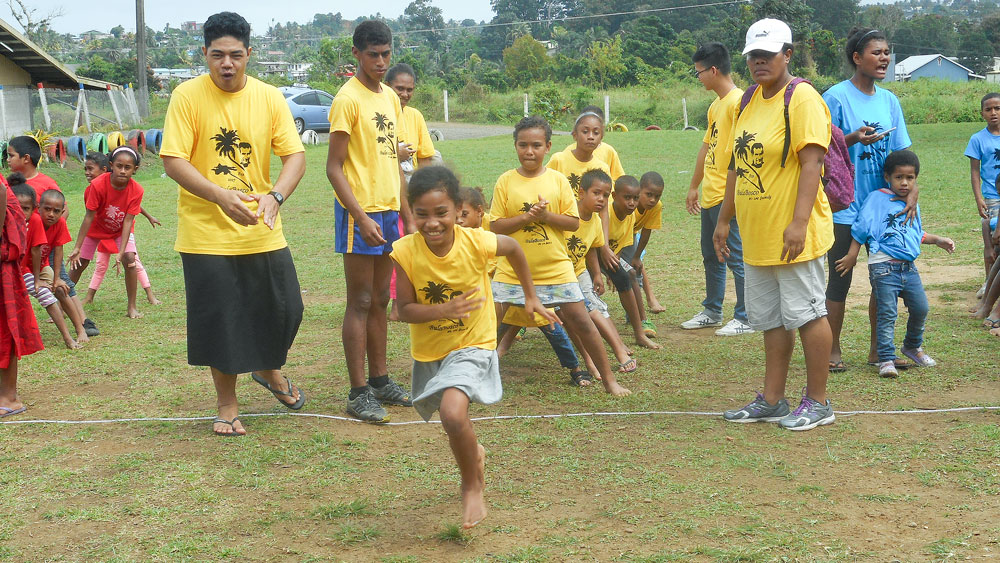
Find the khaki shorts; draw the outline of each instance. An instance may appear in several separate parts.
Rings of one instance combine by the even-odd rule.
[[[824,269],[825,257],[820,257],[809,261],[779,266],[753,266],[745,263],[745,301],[750,326],[758,332],[783,327],[787,330],[795,330],[812,321],[827,315],[825,304],[826,275]]]
[[[53,268],[49,266],[44,266],[39,272],[39,280],[46,283],[47,285],[52,286],[54,279],[54,272]]]

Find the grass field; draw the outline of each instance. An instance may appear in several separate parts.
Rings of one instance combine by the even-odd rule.
[[[439,424],[379,427],[329,419],[281,416],[245,417],[246,413],[283,414],[271,395],[245,377],[237,387],[249,435],[235,440],[214,437],[208,421],[89,424],[0,424],[0,556],[11,561],[497,561],[914,561],[996,557],[1000,547],[1000,413],[980,411],[934,414],[839,416],[835,425],[804,433],[784,432],[772,425],[732,425],[714,416],[648,415],[483,421],[475,426],[487,451],[488,518],[469,534],[454,528],[460,517],[457,473]],[[497,406],[473,408],[474,416],[612,411],[720,411],[746,402],[762,382],[763,347],[759,334],[730,340],[676,327],[699,309],[704,290],[696,220],[682,206],[701,133],[663,131],[608,135],[630,173],[658,170],[666,178],[664,230],[653,237],[646,263],[666,312],[656,317],[663,351],[638,350],[640,370],[619,379],[635,393],[617,401],[598,390],[572,388],[538,331],[530,334],[503,362],[505,397]],[[51,324],[41,324],[47,350],[21,360],[20,393],[29,410],[18,420],[212,416],[215,398],[207,371],[186,365],[184,295],[179,257],[173,250],[176,189],[151,157],[137,176],[146,189],[146,207],[163,221],[163,228],[137,227],[140,253],[163,305],[143,307],[145,319],[126,320],[123,281],[110,274],[88,313],[103,330],[83,351],[66,351]],[[923,163],[920,184],[925,229],[955,238],[959,249],[951,256],[928,246],[920,266],[932,305],[925,345],[941,366],[883,381],[866,365],[868,284],[863,264],[856,273],[844,339],[849,372],[831,377],[830,394],[837,410],[906,410],[1000,404],[999,340],[988,336],[965,312],[982,280],[981,246],[963,149],[976,124],[914,126],[911,133]],[[304,412],[343,416],[347,384],[340,334],[344,294],[342,262],[333,252],[332,191],[324,175],[326,147],[309,147],[307,176],[282,211],[306,304],[304,320],[285,371],[309,396]],[[517,163],[510,138],[505,138],[440,142],[440,151],[468,185],[491,186],[499,174]],[[76,163],[63,170],[44,168],[69,194],[73,235],[82,217],[82,170]],[[392,324],[388,355],[393,375],[408,381],[408,328]],[[794,355],[788,393],[793,398],[805,381],[801,354]],[[418,419],[413,409],[391,408],[394,422]],[[553,149],[563,148],[570,139],[557,136]]]

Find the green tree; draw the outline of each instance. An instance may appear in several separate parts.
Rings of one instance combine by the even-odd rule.
[[[588,50],[588,58],[590,62],[590,72],[595,84],[602,88],[621,84],[627,71],[622,45],[621,37],[617,36],[609,40],[592,43]]]
[[[669,65],[670,43],[677,37],[673,29],[656,16],[642,16],[622,26],[623,38],[622,46],[625,52],[636,56],[648,64],[655,67],[665,67]]]
[[[541,80],[546,74],[550,64],[550,58],[544,45],[536,40],[530,35],[525,35],[520,37],[509,47],[503,50],[503,60],[507,74],[514,85],[522,85]]]
[[[441,9],[432,5],[429,0],[414,0],[404,9],[403,20],[406,27],[413,30],[436,30],[434,31],[423,31],[418,35],[421,40],[427,42],[433,49],[438,49],[445,40],[445,34],[443,30],[445,24]]]
[[[959,24],[958,31],[960,39],[957,52],[960,64],[964,65],[978,74],[983,75],[992,68],[994,50],[982,26],[966,21]]]
[[[845,38],[853,26],[857,23],[859,16],[859,0],[805,0],[806,5],[812,10],[812,22],[827,30],[831,31],[837,39]]]

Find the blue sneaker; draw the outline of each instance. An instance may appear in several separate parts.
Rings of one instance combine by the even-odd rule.
[[[789,414],[790,409],[786,399],[782,398],[774,405],[767,403],[762,394],[758,392],[755,399],[750,403],[740,409],[727,411],[722,414],[726,421],[740,423],[771,422],[777,422]]]
[[[795,431],[809,430],[819,426],[832,424],[835,420],[835,416],[829,399],[824,405],[806,396],[803,396],[802,400],[798,408],[778,421],[779,425],[784,428]]]

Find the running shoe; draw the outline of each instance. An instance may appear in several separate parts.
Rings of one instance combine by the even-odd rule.
[[[888,360],[879,364],[879,376],[885,378],[894,378],[898,377],[898,372],[896,368],[894,360]]]
[[[650,338],[655,338],[657,334],[655,324],[651,321],[647,319],[641,322],[642,327],[645,335]]]
[[[89,318],[85,318],[83,325],[85,332],[88,337],[92,337],[100,335],[100,332],[94,321]]]
[[[366,422],[381,423],[389,422],[390,418],[388,413],[382,406],[370,388],[360,394],[354,399],[349,399],[347,403],[347,413],[352,416]]]
[[[379,387],[369,386],[375,398],[382,404],[389,404],[410,407],[412,404],[410,393],[394,381],[390,380],[386,385]]]
[[[741,423],[768,422],[776,422],[787,416],[790,410],[787,400],[783,398],[773,405],[767,403],[763,395],[758,392],[755,399],[750,403],[740,409],[726,411],[722,414],[726,421]]]
[[[719,330],[715,331],[716,336],[736,336],[755,332],[747,322],[734,318]]]
[[[697,314],[689,320],[682,323],[680,328],[688,330],[698,329],[712,327],[722,326],[722,318],[714,318],[702,311]]]
[[[796,410],[777,421],[779,425],[784,428],[795,431],[800,431],[809,430],[819,426],[832,424],[835,420],[835,416],[829,399],[824,405],[806,396],[803,396],[800,405]]]

